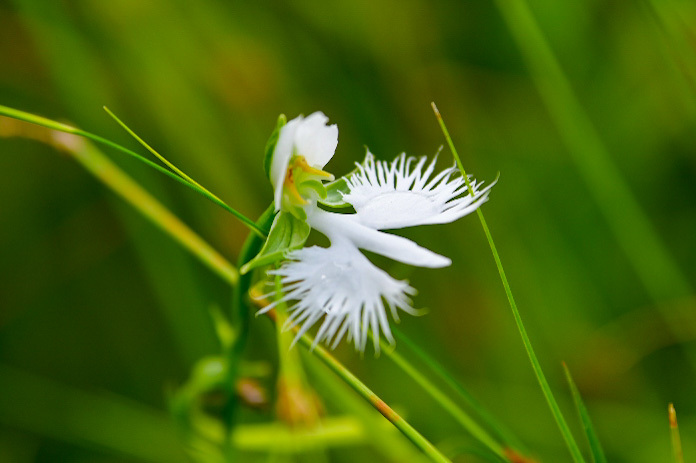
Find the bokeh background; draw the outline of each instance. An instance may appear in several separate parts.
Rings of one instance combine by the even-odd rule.
[[[144,153],[101,109],[105,104],[159,151],[242,213],[256,219],[271,200],[272,190],[261,169],[264,146],[280,112],[292,117],[321,109],[339,126],[339,148],[328,170],[341,174],[362,158],[366,146],[384,160],[403,152],[431,156],[444,141],[429,104],[437,102],[469,171],[482,181],[501,176],[484,210],[536,351],[580,443],[584,445],[562,373],[561,360],[568,364],[585,399],[611,462],[669,461],[668,402],[676,406],[688,461],[696,458],[696,371],[694,367],[696,252],[696,4],[686,1],[527,1],[539,29],[531,28],[519,1],[270,1],[254,2],[196,1],[4,0],[0,2],[0,104],[65,121]],[[186,461],[166,409],[166,390],[183,382],[195,361],[218,350],[208,307],[227,307],[230,291],[224,283],[68,157],[36,141],[0,137],[0,462]],[[453,259],[453,266],[441,270],[413,269],[384,262],[395,277],[408,278],[419,291],[415,304],[428,309],[427,316],[403,318],[400,328],[443,364],[500,421],[506,424],[542,462],[571,460],[531,371],[479,221],[472,215],[453,224],[402,231],[405,235]],[[335,354],[436,444],[465,449],[454,461],[482,461],[465,450],[475,445],[461,428],[385,357],[359,356],[343,345]],[[176,183],[106,149],[108,155],[229,259],[235,260],[248,231],[229,214]],[[400,461],[367,439],[306,456],[279,458],[273,461]],[[275,365],[275,342],[269,321],[257,318],[249,355]],[[251,418],[259,422],[273,420],[272,406]],[[449,165],[451,157],[444,150],[439,163]],[[257,454],[248,461],[271,461]]]

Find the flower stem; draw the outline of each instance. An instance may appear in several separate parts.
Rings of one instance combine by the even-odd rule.
[[[483,213],[479,207],[477,213],[491,250],[519,332],[533,369],[547,402],[574,461],[578,463],[584,463],[585,461],[575,441],[555,399],[534,351],[530,340],[523,323],[515,301],[500,258],[492,236],[484,217]],[[451,151],[469,190],[470,195],[474,197],[474,191],[441,115],[434,102],[431,105]]]
[[[520,440],[509,431],[466,390],[444,367],[398,329],[392,326],[392,331],[396,338],[400,343],[404,344],[441,379],[448,386],[472,409],[505,445],[525,452],[526,450]],[[457,405],[449,405],[444,402],[438,401],[446,411],[454,416],[455,412],[465,414],[467,413]],[[424,380],[428,382],[434,389],[436,393],[444,395],[442,391],[429,380],[427,375],[421,374]],[[391,349],[384,348],[385,353],[388,357]],[[411,369],[414,369],[407,360],[402,358]],[[434,399],[438,400],[432,393],[431,395]],[[459,423],[464,425],[464,421]],[[491,446],[491,450],[496,451]],[[473,436],[475,434],[470,430]],[[430,393],[429,389],[425,390]]]
[[[423,374],[392,348],[384,340],[380,339],[383,353],[388,357],[400,368],[418,384],[437,402],[463,427],[476,439],[491,451],[500,457],[505,460],[505,450],[488,432],[481,427],[460,407]]]
[[[452,462],[443,454],[429,441],[388,405],[339,361],[324,348],[320,345],[315,345],[314,340],[309,334],[305,334],[299,338],[298,343],[305,347],[365,400],[377,410],[430,459],[435,462]],[[275,310],[271,310],[266,313],[273,321],[277,323]],[[269,302],[256,299],[261,305],[265,305]],[[294,326],[293,331],[298,329]]]
[[[450,460],[403,418],[390,407],[325,349],[321,346],[315,346],[312,352],[317,357],[352,388],[376,409],[424,453],[428,457],[435,462],[450,462]],[[309,335],[306,334],[301,337],[299,342],[307,348],[312,350],[313,340]]]

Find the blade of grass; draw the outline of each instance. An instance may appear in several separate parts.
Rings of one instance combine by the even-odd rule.
[[[676,410],[671,402],[668,407],[668,411],[669,419],[672,448],[674,460],[677,463],[684,463],[683,453],[682,448],[680,435],[677,421]]]
[[[396,338],[400,343],[404,344],[423,362],[451,388],[483,421],[507,446],[526,451],[520,440],[516,437],[501,424],[497,420],[493,415],[489,412],[434,358],[428,354],[396,327],[391,327],[392,331]],[[388,348],[384,350],[388,353]]]
[[[602,447],[590,418],[589,413],[583,401],[579,391],[573,380],[570,372],[565,362],[562,363],[565,374],[573,399],[574,403],[586,436],[588,440],[593,460],[596,463],[606,463],[607,461]]]
[[[611,159],[609,152],[573,90],[569,80],[539,27],[525,0],[496,0],[497,5],[525,59],[544,103],[595,201],[604,216],[637,275],[653,299],[659,301],[693,293],[691,285],[675,262],[625,181],[621,172]],[[676,334],[681,333],[679,324],[669,324]]]
[[[506,460],[504,448],[464,410],[460,407],[422,373],[403,357],[399,354],[386,342],[382,338],[379,341],[382,347],[382,352],[388,357],[403,371],[425,390],[434,400],[442,406],[444,410],[448,413],[473,437],[501,459]]]
[[[253,221],[234,209],[206,190],[155,163],[132,151],[107,139],[90,133],[72,126],[39,116],[19,110],[0,105],[0,115],[34,124],[62,132],[80,136],[110,147],[116,150],[126,154],[142,162],[148,166],[186,186],[205,197],[214,203],[231,213],[255,233],[265,238],[265,233],[260,229],[256,225]]]
[[[131,136],[173,171],[185,180],[201,189],[219,201],[222,202],[219,198],[190,177],[161,155],[140,137],[131,129],[107,107],[103,105],[103,109]]]
[[[487,239],[506,293],[512,313],[533,369],[550,409],[574,461],[578,463],[584,463],[585,461],[565,420],[543,372],[523,323],[515,301],[500,258],[491,233],[486,222],[482,211],[480,207],[476,211]],[[472,197],[474,196],[474,191],[442,117],[433,101],[432,108],[463,178]]]
[[[237,283],[239,276],[237,269],[232,265],[220,254],[130,177],[117,166],[91,143],[65,131],[48,130],[39,137],[33,137],[50,144],[54,147],[66,152],[70,155],[100,181],[128,202],[154,224],[169,235],[186,249],[198,257],[207,266],[225,280],[233,285]]]
[[[297,342],[302,345],[324,364],[379,412],[432,461],[437,462],[451,462],[448,458],[401,416],[397,413],[366,385],[324,348],[320,345],[315,345],[314,340],[310,335],[305,333]],[[275,322],[276,314],[274,310],[265,313]],[[268,301],[255,300],[262,305],[267,305]],[[292,331],[296,332],[298,328],[294,327]]]

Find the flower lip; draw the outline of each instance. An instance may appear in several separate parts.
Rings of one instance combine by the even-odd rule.
[[[346,334],[355,344],[356,350],[365,351],[368,331],[372,332],[375,350],[379,351],[380,331],[390,342],[394,342],[387,315],[387,307],[394,319],[398,321],[398,309],[415,315],[410,298],[416,291],[405,281],[396,280],[370,262],[349,240],[339,240],[326,249],[315,246],[294,251],[289,255],[289,259],[282,267],[268,273],[280,276],[286,293],[284,297],[262,310],[267,311],[281,301],[293,301],[288,310],[290,314],[284,329],[300,325],[295,342],[320,319],[324,318],[313,343],[325,342],[334,348]]]
[[[274,200],[276,212],[281,209],[284,185],[286,181],[287,172],[293,156],[302,156],[308,168],[320,171],[329,161],[333,157],[338,141],[338,130],[336,124],[327,126],[328,118],[321,112],[315,112],[305,118],[301,115],[290,121],[281,128],[272,157],[270,172],[270,178],[274,188]]]

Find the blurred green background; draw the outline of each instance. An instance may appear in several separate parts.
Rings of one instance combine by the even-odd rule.
[[[696,270],[696,4],[685,1],[528,1],[540,30],[532,28],[518,1],[235,2],[215,1],[7,0],[0,2],[0,103],[70,123],[144,153],[101,109],[104,104],[185,172],[249,217],[258,218],[273,197],[262,168],[263,148],[280,112],[292,117],[321,109],[339,128],[339,146],[328,170],[341,175],[364,156],[364,145],[382,159],[402,153],[431,156],[444,141],[429,104],[437,102],[468,170],[481,180],[501,178],[484,210],[534,346],[581,445],[583,441],[562,374],[561,361],[567,362],[585,399],[609,458],[612,462],[668,462],[670,455],[667,403],[676,403],[687,461],[696,458],[695,280]],[[166,391],[184,381],[195,361],[218,350],[208,307],[228,305],[229,287],[68,157],[35,141],[0,137],[0,462],[186,461],[166,409]],[[453,266],[439,271],[392,266],[389,271],[419,289],[416,306],[430,309],[425,317],[405,317],[399,327],[448,368],[482,404],[508,426],[541,462],[570,461],[526,357],[480,223],[472,215],[453,224],[405,231],[405,235],[453,259]],[[386,358],[359,357],[345,344],[335,354],[435,444],[466,449],[474,444],[462,429]],[[247,232],[231,215],[179,185],[105,149],[115,161],[230,260],[235,260]],[[293,460],[251,454],[248,461],[401,461],[364,439]],[[275,364],[275,341],[269,320],[256,318],[248,355]],[[271,406],[247,419],[261,423],[274,419]],[[482,461],[464,451],[454,461]],[[439,163],[451,163],[446,150]]]

